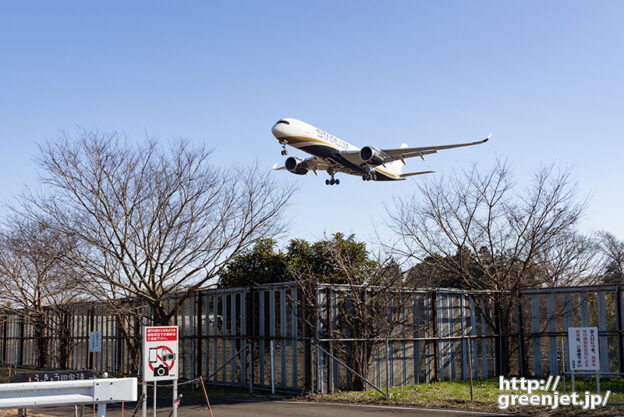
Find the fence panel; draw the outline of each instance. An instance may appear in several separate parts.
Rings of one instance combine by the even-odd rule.
[[[348,287],[337,285],[318,285],[315,291],[318,310],[306,312],[303,302],[304,294],[294,282],[248,288],[202,290],[193,293],[183,302],[173,320],[180,328],[180,370],[182,378],[208,377],[208,383],[261,388],[294,391],[311,389],[321,392],[351,388],[362,382],[346,366],[355,366],[351,356],[364,353],[370,366],[359,371],[376,386],[417,384],[437,380],[462,380],[468,378],[470,367],[474,378],[486,378],[500,373],[507,366],[510,371],[538,376],[562,373],[562,360],[569,358],[566,329],[571,326],[597,326],[599,330],[600,366],[604,375],[621,374],[624,361],[624,293],[619,286],[605,286],[525,289],[514,299],[496,293],[447,289],[401,290],[399,299],[388,306],[388,318],[399,317],[396,329],[371,337],[345,325],[346,317],[358,301]],[[103,303],[81,303],[73,306],[66,315],[50,310],[46,312],[45,340],[49,354],[49,368],[61,367],[61,351],[67,356],[66,366],[76,369],[91,369],[125,375],[136,374],[141,326],[152,324],[149,307],[129,304],[122,313]],[[39,367],[39,338],[27,317],[18,311],[5,311],[0,317],[0,358],[5,364],[35,368]],[[102,336],[102,353],[92,353],[87,350],[90,331],[99,331]],[[500,308],[512,310],[513,314],[501,315]],[[501,317],[507,317],[509,323],[501,325]],[[64,328],[68,337],[60,338]],[[172,306],[176,299],[166,301]],[[272,381],[271,362],[274,366]]]

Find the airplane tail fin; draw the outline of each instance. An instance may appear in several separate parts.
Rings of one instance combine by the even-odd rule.
[[[397,160],[392,162],[385,164],[386,169],[392,173],[395,174],[400,177],[402,174],[405,164],[403,160]],[[408,145],[404,143],[399,147],[402,148],[406,148],[409,146]]]

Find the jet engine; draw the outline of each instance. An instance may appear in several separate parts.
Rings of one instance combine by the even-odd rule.
[[[383,157],[383,153],[378,149],[370,146],[364,146],[360,151],[360,159],[364,162],[370,165],[376,166],[382,164],[384,161]]]
[[[307,174],[308,170],[307,168],[303,166],[303,160],[299,158],[295,157],[290,157],[286,159],[285,164],[286,169],[290,172],[294,174],[300,175],[304,175]]]

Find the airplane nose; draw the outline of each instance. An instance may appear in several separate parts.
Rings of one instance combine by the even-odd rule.
[[[272,127],[272,132],[275,137],[279,139],[285,136],[287,136],[284,127],[285,125],[277,123]]]

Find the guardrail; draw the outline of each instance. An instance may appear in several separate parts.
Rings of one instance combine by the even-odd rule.
[[[106,415],[106,403],[125,401],[137,401],[137,378],[108,378],[102,379],[20,383],[0,384],[0,409],[64,406],[86,404],[98,404],[98,417]]]

